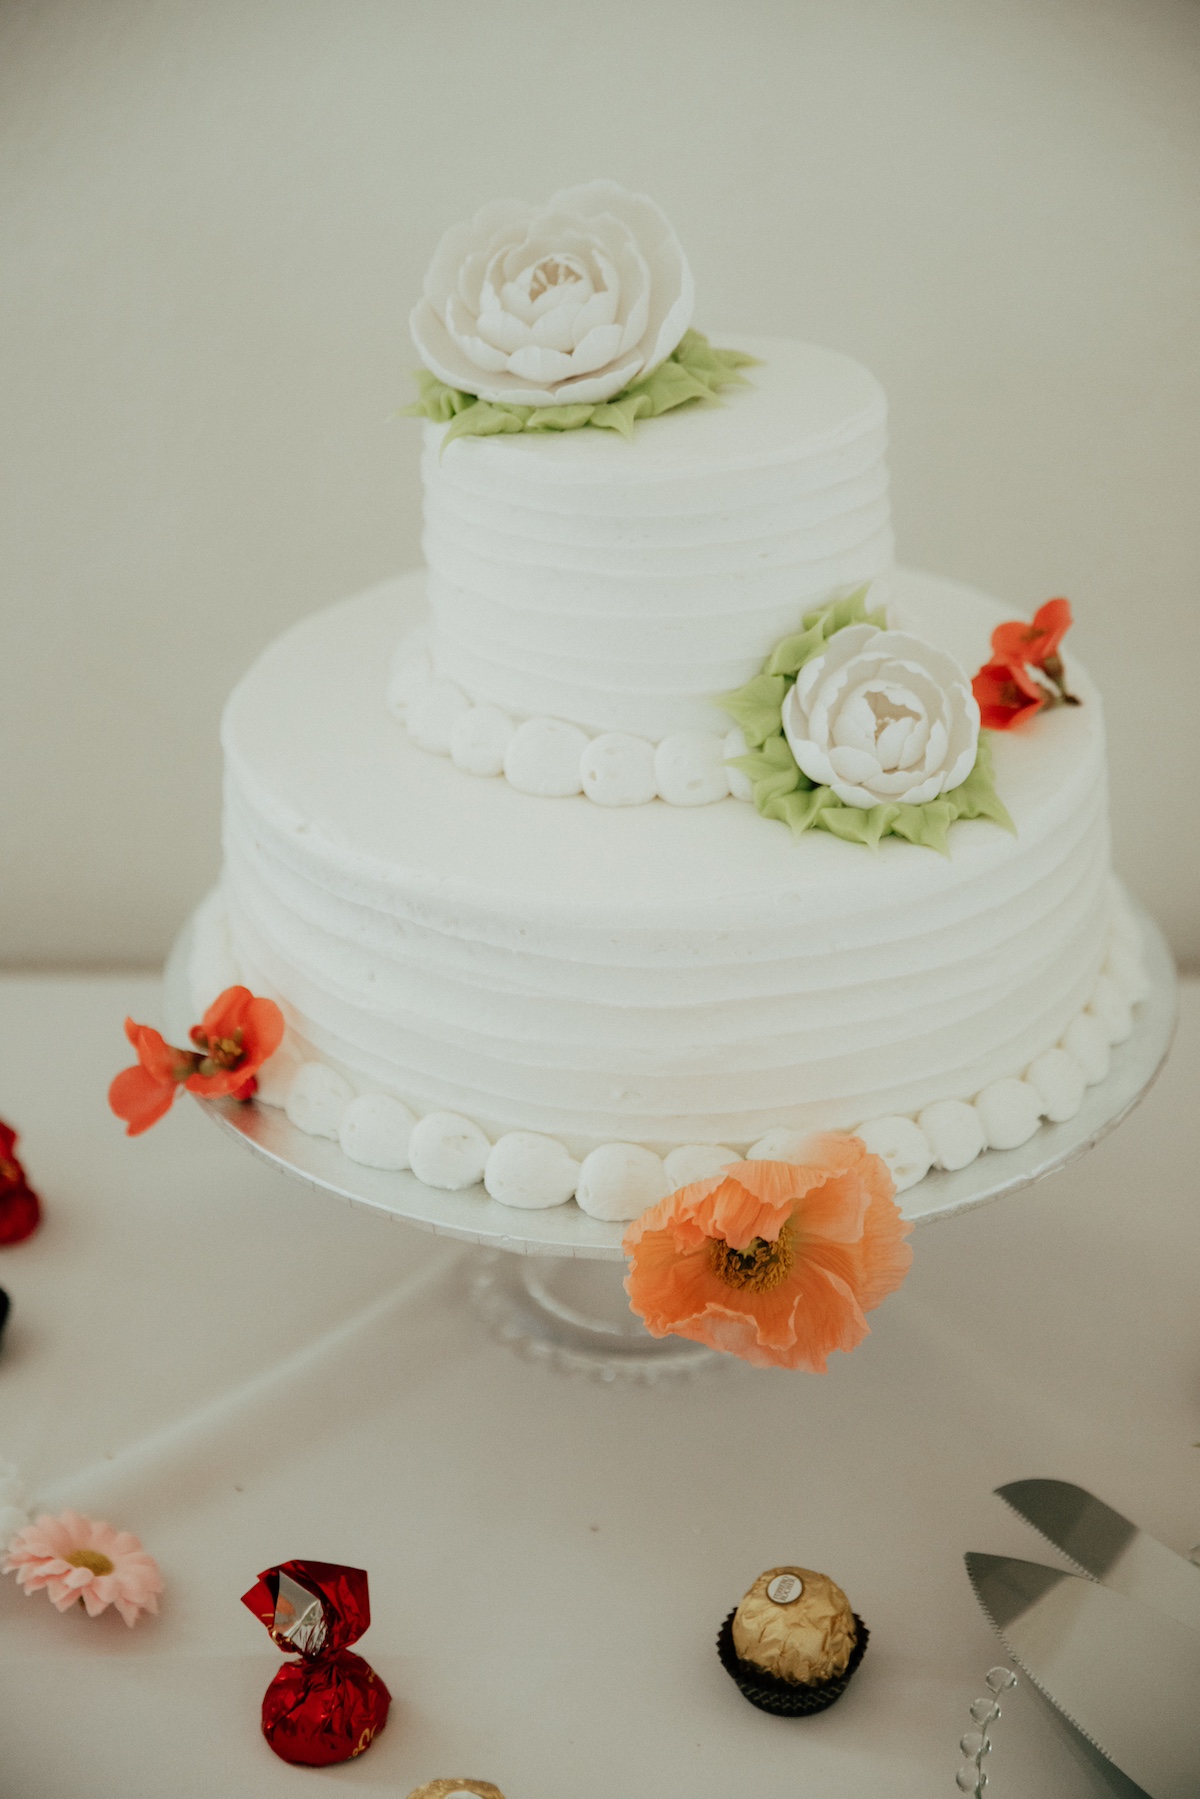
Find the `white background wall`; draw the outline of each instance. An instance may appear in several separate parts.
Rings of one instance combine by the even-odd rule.
[[[218,867],[219,708],[236,675],[271,636],[309,609],[418,560],[417,426],[388,420],[410,388],[406,314],[440,229],[500,193],[532,198],[601,173],[653,194],[673,219],[696,269],[699,327],[793,333],[846,349],[877,371],[892,398],[894,505],[903,559],[982,584],[1022,611],[1061,591],[1077,606],[1076,644],[1108,693],[1118,867],[1169,926],[1181,954],[1200,957],[1198,748],[1200,505],[1200,5],[1183,0],[284,0],[6,0],[0,22],[0,961],[38,963],[154,962]]]

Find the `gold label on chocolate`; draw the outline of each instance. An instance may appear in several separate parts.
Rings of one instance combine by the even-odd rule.
[[[804,1590],[804,1583],[798,1575],[788,1573],[778,1575],[767,1585],[767,1597],[776,1604],[785,1605],[792,1603],[801,1596]]]

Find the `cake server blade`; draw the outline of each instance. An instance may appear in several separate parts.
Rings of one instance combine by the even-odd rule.
[[[1115,1764],[1154,1799],[1196,1799],[1200,1791],[1200,1635],[1169,1617],[1083,1576],[1016,1559],[969,1552],[964,1561],[978,1600],[1012,1657],[1061,1712]]]
[[[996,1494],[1081,1569],[1096,1580],[1200,1631],[1200,1570],[1080,1486],[1054,1479],[1029,1479],[997,1487]]]

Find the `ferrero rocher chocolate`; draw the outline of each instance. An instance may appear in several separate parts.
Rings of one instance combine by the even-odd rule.
[[[774,1676],[800,1685],[827,1679],[842,1673],[854,1649],[857,1634],[853,1612],[844,1592],[825,1574],[799,1567],[791,1566],[771,1568],[760,1575],[738,1606],[731,1626],[736,1655]]]
[[[416,1788],[408,1795],[408,1799],[459,1799],[460,1794],[469,1799],[504,1799],[504,1796],[496,1786],[489,1782],[471,1778],[456,1779],[450,1778],[438,1778]]]

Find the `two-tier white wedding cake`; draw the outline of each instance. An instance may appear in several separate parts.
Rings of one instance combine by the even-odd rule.
[[[198,1009],[235,979],[280,1002],[288,1037],[260,1076],[259,1097],[360,1161],[531,1208],[575,1201],[597,1217],[623,1219],[740,1155],[784,1160],[814,1127],[858,1131],[906,1189],[936,1166],[957,1168],[1076,1111],[1143,993],[1138,932],[1110,879],[1102,702],[1080,666],[1060,653],[1064,606],[1028,625],[972,589],[894,567],[885,460],[885,398],[873,376],[847,357],[799,342],[730,334],[732,355],[691,332],[691,278],[673,233],[651,203],[599,182],[536,210],[502,202],[446,236],[413,323],[422,357],[426,568],[315,615],[269,646],[231,697],[224,722],[226,872],[199,919],[191,977]]]

